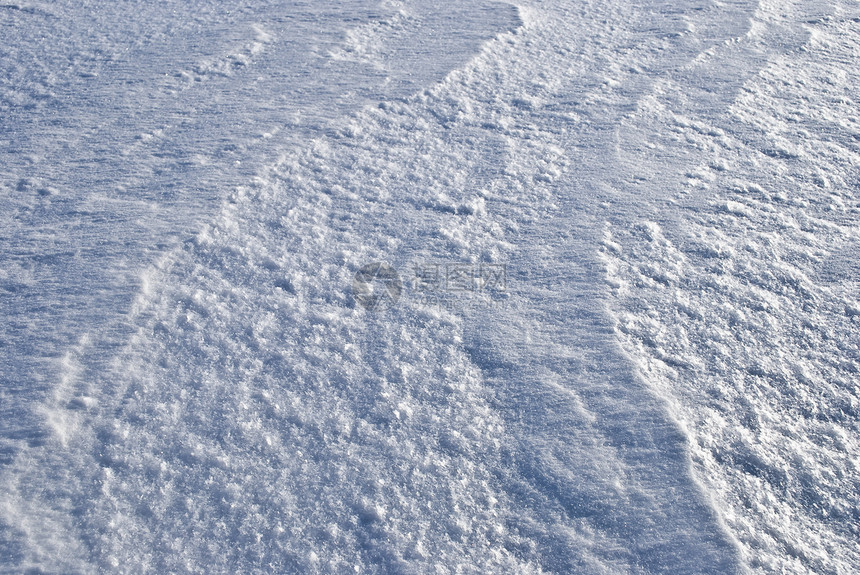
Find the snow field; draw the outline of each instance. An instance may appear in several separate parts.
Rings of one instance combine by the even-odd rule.
[[[581,273],[584,248],[559,259],[561,249],[572,242],[566,219],[541,236],[536,228],[561,210],[555,187],[568,165],[557,137],[533,120],[545,100],[562,87],[550,72],[551,43],[518,33],[501,36],[477,61],[430,92],[368,109],[298,153],[286,151],[278,164],[229,199],[218,219],[147,274],[150,293],[138,303],[138,332],[104,377],[82,382],[69,402],[84,421],[66,432],[68,453],[52,443],[46,457],[75,467],[70,489],[47,496],[53,507],[81,509],[72,522],[59,512],[53,534],[70,556],[85,542],[94,569],[139,564],[143,570],[341,571],[558,572],[695,572],[732,566],[731,547],[690,478],[683,438],[623,361],[609,369],[606,357],[618,356],[607,322],[595,307],[596,272]],[[347,287],[360,262],[391,258],[401,270],[425,260],[513,261],[520,285],[504,315],[464,317],[406,301],[387,315],[372,316],[354,307]],[[24,564],[49,565],[65,554],[40,546],[24,551]],[[33,502],[40,465],[18,476],[17,495]],[[585,344],[552,316],[561,312],[592,333]],[[539,79],[527,91],[503,92],[506,80]],[[585,291],[573,299],[557,285],[565,277]],[[532,29],[544,32],[553,19],[533,11]],[[507,237],[536,237],[534,248],[519,250]],[[570,35],[557,29],[551,42]],[[630,388],[613,391],[613,380]]]
[[[129,267],[140,286],[110,343],[82,334],[57,363],[61,376],[40,411],[51,433],[16,454],[3,470],[0,510],[8,565],[50,572],[565,573],[717,573],[744,572],[849,573],[856,564],[856,341],[856,200],[851,194],[857,143],[851,96],[856,20],[843,4],[705,3],[635,5],[524,3],[516,12],[489,5],[425,7],[391,1],[316,54],[335,70],[362,69],[329,89],[313,84],[295,101],[312,103],[279,128],[279,106],[247,113],[256,137],[236,127],[224,158],[252,166],[228,174],[217,189],[233,189],[215,214],[141,270]],[[274,20],[255,18],[240,41],[164,80],[164,94],[181,95],[203,87],[228,102],[250,70],[277,70],[282,39]],[[429,262],[507,265],[508,291],[491,295],[493,306],[426,306],[410,281],[415,266]],[[376,260],[398,268],[407,286],[397,306],[370,312],[357,305],[349,289],[358,268]],[[132,145],[177,142],[155,126]],[[298,146],[295,126],[313,137]],[[470,22],[491,22],[469,36]]]
[[[686,182],[666,206],[637,224],[607,225],[603,251],[608,281],[617,298],[613,306],[619,334],[648,381],[673,401],[673,409],[690,435],[696,473],[713,495],[731,530],[743,544],[745,560],[758,573],[850,573],[856,569],[858,467],[857,462],[857,286],[851,254],[856,253],[856,129],[847,110],[857,78],[844,64],[856,50],[856,18],[846,16],[841,6],[831,15],[807,22],[807,40],[793,52],[776,58],[745,84],[727,117],[701,124],[667,116],[662,122],[703,156],[700,166],[686,174]],[[781,19],[765,7],[757,18]]]

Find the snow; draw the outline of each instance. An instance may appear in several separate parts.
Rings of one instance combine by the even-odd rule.
[[[5,43],[0,52],[0,190],[8,206],[1,218],[0,305],[3,311],[0,447],[0,565],[8,572],[85,573],[851,573],[860,568],[858,327],[857,68],[859,14],[850,2],[516,2],[239,3],[229,8],[200,0],[149,5],[24,2],[0,6]],[[389,294],[369,307],[367,295]]]

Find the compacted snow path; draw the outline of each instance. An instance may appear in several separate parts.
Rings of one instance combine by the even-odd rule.
[[[832,241],[844,261],[853,261],[857,205],[850,192],[857,133],[848,106],[856,17],[837,4],[646,2],[631,6],[602,2],[440,5],[386,2],[324,51],[327,66],[355,66],[380,81],[359,96],[330,96],[327,107],[307,104],[315,122],[267,132],[263,142],[236,149],[236,160],[254,165],[208,184],[230,192],[208,221],[177,217],[197,230],[142,269],[128,316],[92,326],[58,363],[60,382],[37,410],[49,434],[16,449],[0,475],[3,561],[11,569],[48,572],[617,573],[849,572],[856,566],[857,409],[856,288],[844,265],[823,266]],[[261,21],[252,42],[225,60],[247,58],[247,67],[280,45],[277,33]],[[385,282],[356,272],[379,269],[379,261],[396,271],[403,288],[385,292]],[[273,123],[296,108],[281,102],[247,116]],[[223,65],[216,60],[169,81],[207,83],[195,76]],[[374,310],[363,305],[361,286],[384,296]],[[820,138],[816,154],[799,148],[802,135]],[[97,332],[113,322],[120,326],[108,342]],[[485,26],[464,42],[468,22]],[[340,95],[359,89],[350,75]]]

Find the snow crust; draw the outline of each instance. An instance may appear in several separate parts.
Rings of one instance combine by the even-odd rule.
[[[648,2],[469,2],[239,3],[228,10],[212,2],[0,4],[0,27],[9,41],[0,50],[0,190],[8,207],[1,216],[0,306],[3,310],[0,454],[0,563],[4,571],[44,573],[853,573],[860,567],[858,488],[858,297],[857,100],[860,14],[850,2]],[[371,262],[389,263],[404,283],[396,301],[367,310],[351,291],[358,271]],[[426,293],[427,269],[473,289]]]

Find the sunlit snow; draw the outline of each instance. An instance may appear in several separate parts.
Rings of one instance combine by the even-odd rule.
[[[860,571],[860,114],[860,6],[848,0],[493,1],[129,2],[0,0],[0,350],[0,573],[301,573],[852,574]]]

